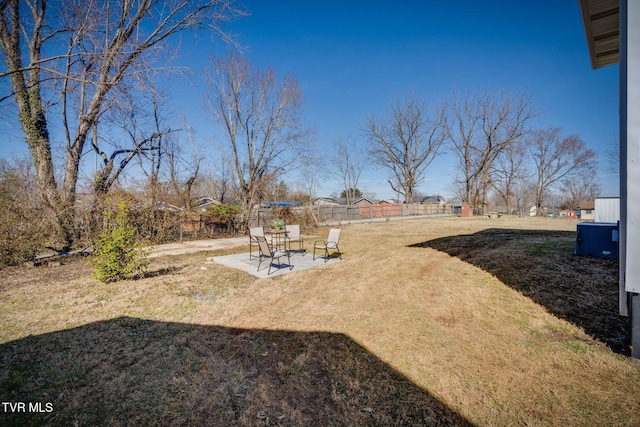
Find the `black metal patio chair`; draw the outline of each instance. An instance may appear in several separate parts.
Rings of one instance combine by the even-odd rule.
[[[294,267],[291,265],[289,252],[285,249],[278,249],[272,250],[270,246],[265,237],[261,236],[256,236],[256,240],[258,244],[259,250],[259,262],[257,271],[260,271],[261,262],[265,259],[269,259],[269,269],[267,274],[269,275],[271,271],[271,267],[275,266],[279,269],[285,267],[283,266],[288,266],[290,270]],[[279,259],[284,257],[288,258],[287,259],[287,264],[281,264]]]
[[[328,237],[326,241],[322,240],[315,241],[314,245],[313,260],[317,259],[316,258],[316,249],[322,250],[324,253],[324,259],[326,263],[330,257],[329,250],[336,250],[338,254],[340,259],[342,254],[339,249],[338,244],[340,236],[341,229],[330,229]]]

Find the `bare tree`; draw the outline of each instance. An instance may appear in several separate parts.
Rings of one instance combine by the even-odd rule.
[[[74,240],[73,220],[79,169],[89,135],[96,130],[95,124],[113,99],[114,88],[126,83],[131,75],[145,72],[161,63],[164,67],[168,58],[162,55],[164,42],[173,35],[189,30],[210,30],[226,39],[226,35],[221,31],[220,24],[240,14],[233,6],[230,0],[179,0],[163,3],[156,0],[93,2],[74,0],[54,3],[43,0],[2,0],[0,4],[0,47],[3,53],[0,79],[10,80],[11,94],[0,98],[0,102],[12,99],[35,167],[40,189],[48,206],[56,215],[63,249],[67,249]],[[60,186],[54,171],[55,162],[49,129],[53,125],[63,130],[66,140],[64,170]]]
[[[595,176],[583,175],[579,179],[573,178],[569,179],[565,179],[560,182],[559,189],[561,196],[561,207],[565,209],[576,209],[583,201],[592,201],[601,194],[601,187],[595,180]]]
[[[234,185],[233,174],[233,163],[231,159],[225,156],[222,156],[217,159],[215,164],[212,169],[213,173],[204,174],[201,180],[200,186],[203,190],[205,195],[212,197],[221,203],[238,203],[237,189]]]
[[[348,204],[351,205],[358,195],[356,193],[358,184],[364,165],[363,152],[355,139],[351,138],[347,143],[342,137],[335,142],[332,159],[332,172],[339,177],[342,182],[346,199]]]
[[[530,215],[530,211],[531,207],[535,204],[535,187],[530,179],[525,181],[518,181],[515,188],[513,200],[514,200],[514,208],[519,216],[524,216]]]
[[[152,190],[151,201],[154,205],[160,169],[162,165],[161,159],[164,151],[163,140],[167,135],[176,131],[167,127],[161,115],[162,99],[150,88],[151,97],[149,101],[149,105],[145,105],[146,97],[122,98],[102,115],[102,120],[94,122],[94,130],[91,134],[91,144],[100,161],[94,177],[93,187],[95,200],[93,216],[99,215],[96,209],[101,200],[108,192],[134,158],[142,162],[142,156],[150,162],[149,168],[142,168],[148,176]],[[96,130],[100,126],[105,126],[109,130],[102,132]]]
[[[492,178],[490,184],[496,192],[506,207],[507,214],[511,214],[513,209],[516,192],[518,188],[518,184],[526,180],[530,173],[526,166],[527,153],[526,148],[520,140],[515,143],[505,148],[501,154],[496,159],[492,168],[491,173]]]
[[[551,190],[563,180],[582,180],[591,181],[595,173],[597,162],[597,156],[596,152],[586,147],[585,143],[577,136],[561,137],[561,128],[549,128],[534,132],[528,145],[534,167],[535,205],[537,209],[537,215],[543,215],[543,206],[546,198]]]
[[[615,175],[619,175],[620,171],[620,145],[619,141],[616,137],[609,145],[605,154],[607,162],[608,170]]]
[[[150,143],[140,153],[141,155],[135,157],[141,170],[147,179],[146,186],[148,190],[147,199],[149,206],[155,207],[158,201],[158,197],[163,190],[162,179],[161,175],[166,165],[165,156],[166,148],[164,143],[171,133],[179,130],[171,130],[168,126],[168,97],[154,84],[153,79],[149,79],[145,76],[139,76],[141,92],[138,96],[128,96],[123,99],[132,99],[132,108],[125,110],[126,114],[110,126],[114,128],[124,127],[124,134],[128,135],[130,139],[134,140],[133,135],[139,135],[138,140],[150,139]],[[183,119],[184,125],[188,128],[185,118]],[[119,101],[117,106],[121,105],[123,101]],[[116,106],[117,111],[123,109]]]
[[[254,69],[248,61],[236,54],[231,54],[225,58],[214,58],[205,73],[210,89],[207,100],[208,109],[216,118],[225,134],[233,165],[235,176],[239,184],[245,216],[245,228],[248,223],[253,207],[268,190],[269,186],[286,170],[294,167],[302,161],[310,151],[312,140],[312,133],[310,129],[305,128],[302,122],[302,92],[291,75],[279,80],[272,68],[264,72]]]
[[[270,201],[277,202],[287,201],[290,193],[289,185],[285,181],[281,179],[282,180],[274,180],[271,184],[267,186],[265,195],[264,195],[266,199]]]
[[[477,209],[484,209],[490,184],[492,180],[493,165],[500,154],[511,145],[515,143],[526,134],[528,123],[534,114],[530,97],[525,95],[506,94],[501,91],[490,93],[467,94],[462,100],[454,95],[450,117],[447,123],[448,134],[459,160],[459,168],[462,177],[461,182],[464,189],[464,200]]]
[[[316,152],[310,152],[308,160],[304,166],[300,169],[300,175],[304,183],[304,190],[308,196],[309,202],[313,201],[317,196],[317,189],[319,181],[325,178],[327,171],[327,159],[323,156]]]
[[[186,144],[174,138],[169,138],[164,145],[163,152],[167,162],[169,170],[170,184],[174,191],[180,198],[185,210],[191,209],[193,187],[197,180],[200,170],[201,164],[204,159],[204,155],[196,148],[195,134],[193,129],[187,125],[186,131],[191,151],[189,154],[185,154],[183,148]]]
[[[445,139],[444,127],[445,119],[444,109],[436,109],[430,114],[425,102],[414,96],[407,96],[402,100],[397,100],[391,103],[386,118],[381,118],[372,114],[368,118],[365,125],[365,136],[370,142],[370,154],[373,161],[381,167],[389,169],[392,175],[388,182],[394,191],[403,195],[406,203],[413,203],[413,191],[423,180],[426,169],[436,157]]]

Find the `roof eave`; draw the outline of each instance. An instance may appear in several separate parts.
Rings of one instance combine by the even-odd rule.
[[[619,0],[579,0],[580,9],[590,54],[591,64],[593,69],[615,64],[619,62],[620,31],[619,4]]]

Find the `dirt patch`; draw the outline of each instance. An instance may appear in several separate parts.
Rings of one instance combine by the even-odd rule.
[[[56,263],[50,265],[45,263],[40,266],[33,266],[7,267],[0,271],[1,278],[0,283],[0,292],[5,292],[13,288],[28,286],[45,286],[56,283],[65,282],[71,279],[79,277],[86,277],[92,273],[92,268],[86,260],[86,258],[81,256],[70,256],[58,259]]]
[[[150,257],[154,258],[159,256],[178,255],[207,251],[223,251],[241,247],[243,246],[248,247],[249,242],[248,237],[231,237],[233,238],[213,239],[178,242],[174,243],[158,245],[153,246]]]

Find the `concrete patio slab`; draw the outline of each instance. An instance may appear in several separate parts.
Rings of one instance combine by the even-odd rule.
[[[268,260],[264,260],[260,266],[260,270],[258,272],[258,260],[255,258],[250,260],[248,252],[244,253],[206,258],[208,263],[216,263],[241,270],[251,274],[259,278],[266,278],[280,276],[288,273],[336,263],[343,261],[338,258],[331,258],[325,263],[324,258],[317,258],[314,262],[312,254],[307,253],[304,255],[299,252],[293,252],[290,258],[292,269],[286,264],[276,267],[276,265],[271,267],[271,272],[269,275],[269,264]],[[286,257],[281,259],[286,262]]]

